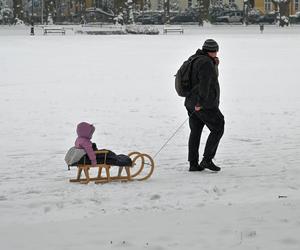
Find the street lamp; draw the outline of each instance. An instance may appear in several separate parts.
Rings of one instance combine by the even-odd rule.
[[[31,16],[31,20],[33,23],[33,12],[34,6],[33,8],[34,4],[34,0],[32,0],[32,7],[31,11],[32,11]]]
[[[43,26],[43,11],[44,7],[43,4],[44,6],[43,0],[41,0],[41,23]]]
[[[169,24],[170,22],[170,1],[168,0],[164,0],[164,9],[165,19],[165,23]]]

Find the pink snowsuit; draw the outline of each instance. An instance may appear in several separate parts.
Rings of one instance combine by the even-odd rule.
[[[77,125],[77,134],[78,136],[75,142],[75,147],[79,149],[84,149],[86,152],[88,156],[91,161],[92,165],[96,165],[96,156],[93,150],[91,139],[93,134],[95,130],[95,127],[91,124],[84,122],[82,122]]]

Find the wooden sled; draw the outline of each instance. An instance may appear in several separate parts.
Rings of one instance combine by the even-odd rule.
[[[152,158],[148,155],[143,153],[137,152],[132,152],[128,154],[132,161],[132,166],[116,166],[119,168],[117,175],[113,176],[111,174],[111,167],[114,166],[107,163],[107,154],[110,152],[107,150],[99,150],[94,152],[97,154],[104,154],[104,163],[98,164],[93,168],[98,168],[97,175],[96,177],[90,177],[89,169],[94,167],[89,164],[80,164],[77,166],[78,170],[76,179],[70,179],[70,182],[78,182],[83,184],[87,184],[91,181],[93,181],[97,184],[103,183],[107,183],[113,181],[131,181],[136,180],[140,181],[148,179],[152,174],[154,170],[154,162]],[[102,175],[102,170],[105,169],[105,176]],[[82,172],[84,173],[85,177],[81,179]],[[122,175],[123,170],[125,170],[125,175]]]

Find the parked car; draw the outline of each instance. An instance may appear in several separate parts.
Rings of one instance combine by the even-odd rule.
[[[216,17],[216,22],[233,23],[243,23],[243,12],[241,11],[230,11],[232,12],[228,12],[223,15]]]
[[[271,13],[267,14],[260,16],[259,21],[259,23],[263,23],[274,24],[276,21],[276,14],[274,13]]]
[[[163,16],[159,14],[150,14],[146,13],[148,14],[142,14],[136,17],[135,20],[136,23],[147,24],[163,24]]]
[[[260,15],[258,14],[253,14],[249,15],[247,19],[249,24],[255,24],[259,23]]]
[[[291,24],[300,24],[300,12],[298,12],[294,15],[290,15],[289,18],[289,20]]]
[[[114,22],[113,17],[114,19],[114,13],[110,10],[104,11],[103,9],[99,8],[87,8],[85,11],[84,20],[85,18],[86,22],[103,22],[112,23]],[[77,19],[80,23],[80,21],[82,17],[81,15],[77,14]]]
[[[257,9],[253,9],[249,11],[247,17],[246,15],[245,21],[248,21],[248,24],[258,24],[259,22],[260,15],[261,17],[263,14],[264,13]]]
[[[187,23],[196,22],[198,21],[196,17],[191,15],[177,15],[175,16],[170,18],[170,23],[173,24],[178,24]]]

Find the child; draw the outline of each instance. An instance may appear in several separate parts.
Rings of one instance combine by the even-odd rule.
[[[97,162],[96,159],[96,155],[94,151],[95,147],[91,141],[91,139],[95,130],[95,127],[91,124],[84,122],[82,122],[77,125],[77,134],[78,136],[75,142],[75,147],[78,149],[84,149],[87,154],[89,159],[90,159],[92,165],[95,166],[96,166]]]
[[[92,166],[96,166],[97,163],[101,165],[104,161],[104,154],[98,154],[96,155],[94,151],[98,150],[96,144],[91,142],[91,139],[95,130],[95,128],[93,125],[86,122],[82,122],[77,125],[77,134],[78,136],[75,142],[75,146],[76,150],[84,150],[88,157],[83,157],[76,163],[83,164],[92,164]],[[131,158],[127,156],[122,154],[117,155],[113,152],[109,150],[108,151],[106,162],[108,164],[120,166],[131,166],[132,164]]]

